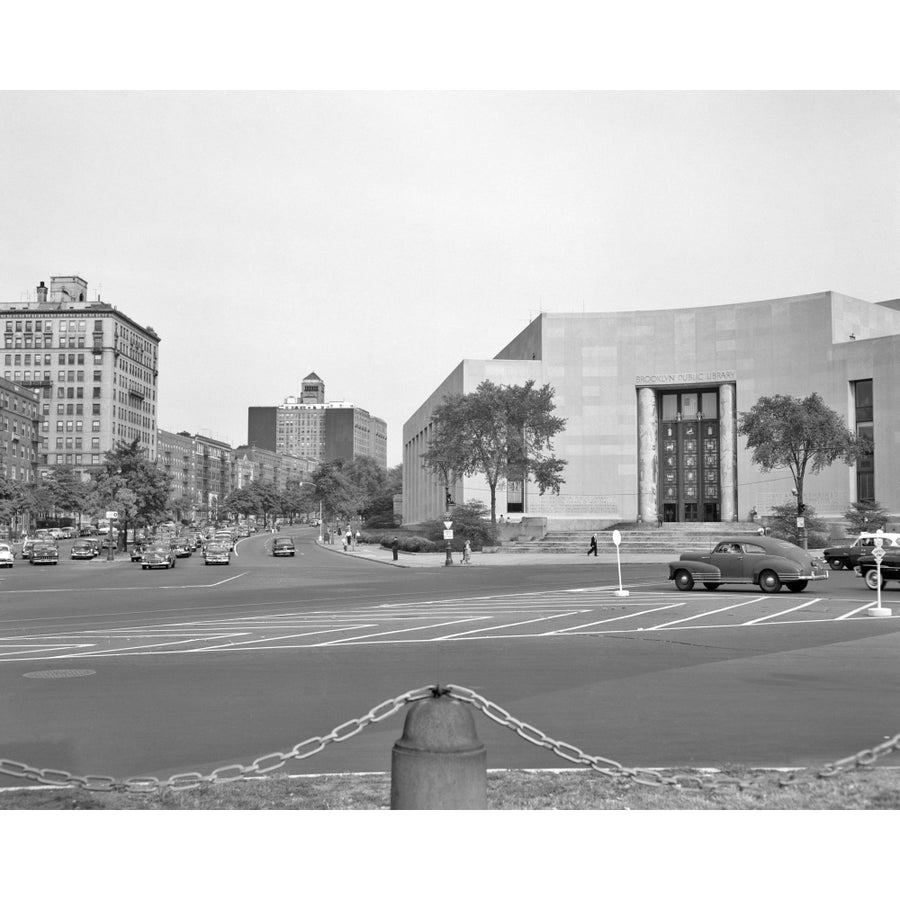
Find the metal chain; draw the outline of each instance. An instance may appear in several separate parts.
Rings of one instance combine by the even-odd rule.
[[[232,764],[218,768],[206,775],[196,772],[182,773],[163,779],[152,777],[135,777],[124,779],[95,775],[78,776],[65,771],[37,768],[10,759],[0,759],[0,774],[60,787],[77,787],[97,791],[122,791],[132,793],[151,793],[162,790],[180,791],[207,783],[225,783],[273,772],[291,759],[302,760],[321,752],[327,745],[345,741],[362,731],[365,727],[388,718],[410,703],[439,695],[440,689],[433,686],[425,686],[381,703],[364,715],[339,725],[328,734],[307,739],[285,752],[276,751],[260,757],[248,765]]]
[[[764,776],[740,778],[716,774],[704,777],[697,775],[668,776],[656,770],[627,767],[613,760],[587,754],[573,745],[552,739],[534,727],[518,720],[500,707],[469,689],[455,685],[447,685],[443,693],[474,706],[495,722],[514,731],[526,740],[550,750],[558,756],[571,762],[587,766],[609,777],[630,779],[633,783],[651,786],[669,786],[690,790],[708,790],[726,786],[737,787],[742,790],[754,787]],[[790,773],[779,780],[779,785],[785,787],[793,783],[831,777],[861,766],[871,766],[881,757],[900,750],[900,733],[873,748],[863,750],[854,755],[834,762],[817,771]]]
[[[163,779],[152,777],[136,777],[121,779],[98,775],[74,775],[68,772],[46,768],[40,769],[10,759],[0,759],[0,774],[60,787],[77,787],[94,791],[123,791],[133,793],[150,793],[162,790],[179,791],[205,784],[226,783],[274,772],[290,760],[302,760],[321,752],[329,744],[342,742],[354,736],[370,725],[387,719],[408,704],[428,698],[447,696],[472,705],[493,721],[512,730],[530,743],[543,747],[569,762],[586,766],[610,778],[625,778],[634,783],[654,787],[669,786],[685,790],[706,790],[727,786],[737,787],[742,790],[753,787],[763,776],[741,778],[719,775],[667,775],[658,770],[627,767],[612,759],[590,755],[570,744],[551,738],[535,727],[519,720],[503,709],[470,689],[456,685],[421,687],[380,703],[363,716],[343,723],[324,736],[312,737],[297,744],[288,751],[275,751],[259,757],[247,766],[237,763],[217,768],[207,775],[196,772],[182,773]],[[856,768],[873,765],[881,757],[900,750],[900,733],[883,743],[832,763],[814,772],[789,773],[778,781],[784,787],[800,782],[832,777]]]

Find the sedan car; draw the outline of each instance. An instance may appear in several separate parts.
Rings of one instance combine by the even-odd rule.
[[[213,541],[209,543],[203,548],[204,565],[215,564],[229,564],[231,552],[230,548],[226,543]]]
[[[71,549],[70,554],[71,559],[93,559],[98,553],[98,547],[94,541],[86,539],[76,539]]]
[[[828,572],[823,563],[801,548],[786,541],[764,536],[737,535],[723,538],[710,553],[694,552],[682,553],[678,561],[669,563],[669,577],[680,591],[690,591],[696,583],[702,583],[707,590],[714,590],[726,583],[756,585],[765,593],[779,592],[783,584],[795,592],[803,591],[811,581],[828,579]]]
[[[36,542],[35,538],[26,538],[23,542],[21,553],[23,559],[26,559],[30,558],[33,548]]]
[[[874,537],[870,534],[861,534],[852,544],[845,546],[828,547],[823,550],[823,556],[832,569],[853,569],[857,567],[860,557],[871,554],[874,547]],[[900,533],[883,533],[883,549],[900,548]]]
[[[9,568],[13,567],[15,555],[12,546],[7,543],[0,543],[0,566]]]
[[[133,562],[140,562],[142,559],[145,546],[143,542],[139,541],[132,542],[130,553],[130,560]]]
[[[288,537],[282,538],[274,538],[272,545],[272,556],[289,556],[293,557],[295,554],[295,547],[292,538]]]
[[[176,558],[170,546],[158,544],[147,548],[143,551],[141,559],[141,566],[144,570],[152,568],[173,568],[176,563]]]
[[[172,542],[173,546],[172,548],[176,557],[182,558],[192,556],[193,548],[186,538],[182,537],[178,537]]]
[[[40,541],[35,543],[31,550],[29,561],[30,564],[50,564],[54,565],[58,564],[59,556],[59,552],[55,542],[51,541]]]

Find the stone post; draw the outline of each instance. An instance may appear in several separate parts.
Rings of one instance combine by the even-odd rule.
[[[734,519],[737,511],[736,482],[735,478],[736,468],[735,394],[733,384],[721,384],[719,390],[719,420],[720,456],[721,521],[731,523]]]
[[[643,522],[656,522],[659,511],[658,502],[658,418],[656,404],[656,394],[653,388],[643,387],[638,390],[638,515]]]

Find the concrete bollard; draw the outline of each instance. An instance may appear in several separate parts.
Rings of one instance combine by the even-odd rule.
[[[408,712],[402,736],[395,742],[392,753],[391,790],[391,809],[412,810],[486,809],[486,750],[478,738],[472,713],[467,705],[448,696],[441,696],[415,702]]]

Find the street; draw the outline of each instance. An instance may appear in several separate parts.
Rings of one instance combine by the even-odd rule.
[[[473,690],[549,737],[631,766],[821,765],[873,745],[898,731],[898,615],[880,620],[865,614],[875,595],[851,572],[837,572],[802,595],[731,591],[679,593],[666,578],[666,566],[658,561],[623,565],[627,599],[614,596],[618,578],[615,562],[398,568],[318,547],[314,528],[282,531],[295,537],[298,556],[274,559],[266,550],[271,534],[241,540],[229,566],[205,566],[197,555],[167,570],[144,571],[121,554],[118,560],[71,561],[62,541],[59,566],[33,567],[22,561],[0,574],[0,715],[4,724],[0,757],[42,768],[123,778],[210,770],[290,748],[367,713],[380,703],[426,684],[456,684]],[[405,716],[401,712],[280,771],[298,773],[386,771]],[[476,726],[491,768],[551,768],[569,764],[476,712]],[[900,589],[885,590],[883,604],[900,611]],[[1,777],[0,786],[23,786],[19,779]]]

